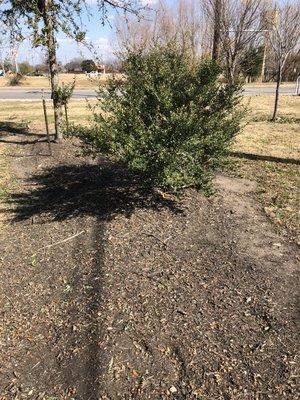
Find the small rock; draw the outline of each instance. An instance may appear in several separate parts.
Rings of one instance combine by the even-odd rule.
[[[177,391],[176,387],[175,386],[171,386],[169,390],[172,394],[176,393]]]

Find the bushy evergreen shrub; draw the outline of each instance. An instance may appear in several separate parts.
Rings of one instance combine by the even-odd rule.
[[[207,189],[210,184],[212,172],[220,163],[232,139],[239,130],[242,112],[239,106],[240,96],[240,87],[232,84],[222,84],[217,80],[221,69],[213,62],[208,60],[192,65],[172,46],[158,48],[147,54],[130,53],[125,65],[125,77],[109,79],[107,86],[99,89],[99,103],[94,115],[94,123],[91,128],[73,127],[73,131],[82,139],[86,150],[109,154],[126,163],[130,169],[141,173],[147,182],[157,186],[174,189],[190,186]]]

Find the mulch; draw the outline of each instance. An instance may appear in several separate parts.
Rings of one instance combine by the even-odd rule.
[[[222,399],[299,399],[297,347],[299,342],[299,253],[288,232],[276,230],[255,199],[256,182],[220,175],[215,180],[216,194],[209,198],[194,189],[186,190],[179,199],[157,190],[146,190],[123,166],[101,157],[97,160],[82,158],[77,141],[65,140],[61,145],[53,145],[53,157],[47,157],[47,143],[28,140],[26,136],[8,135],[6,144],[12,172],[18,184],[2,209],[6,222],[1,234],[0,251],[0,399],[74,399],[78,400],[181,399],[215,400]]]

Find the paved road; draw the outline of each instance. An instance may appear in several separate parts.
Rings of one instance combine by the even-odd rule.
[[[24,89],[26,88],[18,89],[14,89],[0,88],[0,100],[41,100],[41,90],[37,89]],[[90,90],[86,89],[87,90],[74,90],[73,98],[77,99],[94,98],[96,97],[96,93],[94,90]],[[50,99],[50,95],[51,95],[49,90],[45,90],[44,93],[46,99]]]
[[[247,95],[261,95],[259,94],[266,95],[274,95],[275,93],[276,86],[275,85],[273,86],[258,87],[256,86],[246,86],[244,89],[244,94]],[[287,86],[282,86],[280,89],[280,94],[285,95],[293,95],[295,92],[295,86],[293,85],[289,85]]]
[[[37,100],[41,99],[41,91],[38,89],[28,89],[24,88],[20,89],[16,89],[0,88],[0,100]],[[275,92],[275,85],[273,86],[258,87],[256,86],[249,86],[245,87],[244,91],[244,95],[257,95],[261,94],[266,95],[273,95]],[[96,98],[96,93],[94,90],[86,89],[84,90],[75,90],[73,96],[74,99]],[[290,95],[294,94],[295,88],[292,84],[288,86],[282,86],[279,92],[283,95]],[[45,97],[50,99],[50,91],[45,91]]]

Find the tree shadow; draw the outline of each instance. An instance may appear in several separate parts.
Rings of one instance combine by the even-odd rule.
[[[28,192],[12,194],[9,201],[15,211],[14,221],[19,221],[31,218],[37,215],[43,215],[47,217],[39,222],[50,220],[61,221],[70,218],[83,215],[94,216],[101,220],[108,220],[117,214],[124,214],[128,216],[137,208],[149,208],[158,210],[166,207],[176,213],[182,212],[176,201],[163,196],[153,189],[142,186],[140,177],[134,175],[128,172],[121,164],[105,162],[100,165],[93,164],[75,165],[61,165],[44,170],[41,174],[34,175],[28,179],[27,185],[33,189]]]
[[[13,222],[19,222],[34,218],[34,224],[43,224],[53,220],[62,222],[82,216],[95,217],[95,223],[91,220],[89,233],[78,236],[72,243],[73,261],[66,262],[65,271],[57,271],[55,264],[50,264],[52,274],[67,274],[72,290],[63,301],[67,306],[66,323],[64,329],[60,328],[60,348],[65,356],[57,365],[58,379],[64,379],[61,383],[68,388],[76,385],[76,399],[95,400],[100,398],[102,388],[101,380],[102,372],[107,361],[99,345],[103,337],[102,327],[99,317],[103,309],[103,269],[105,246],[104,236],[106,227],[106,222],[118,214],[129,216],[137,209],[148,209],[161,210],[166,208],[175,213],[183,212],[175,200],[167,199],[152,188],[146,188],[141,185],[141,178],[128,172],[121,164],[101,160],[101,164],[61,165],[50,167],[29,178],[26,183],[27,192],[12,194],[9,201],[14,212]],[[62,255],[52,247],[53,251],[51,257],[55,259]],[[74,220],[76,228],[82,229],[81,220]],[[85,327],[78,331],[72,330],[69,326],[78,326]],[[83,353],[77,353],[77,348],[84,348]],[[86,293],[82,288],[88,288]]]
[[[0,133],[2,137],[3,133],[10,134],[25,134],[30,135],[29,131],[28,133],[28,128],[26,124],[17,122],[7,121],[0,121]]]
[[[20,122],[4,121],[0,121],[0,143],[5,143],[23,145],[30,145],[35,144],[39,142],[46,142],[47,138],[45,134],[34,133],[29,131],[29,126],[25,123]],[[12,134],[14,138],[12,140]],[[53,139],[53,135],[52,136]]]
[[[248,153],[235,151],[231,151],[227,153],[229,154],[228,155],[239,158],[253,160],[273,162],[278,163],[289,164],[300,165],[300,160],[298,159],[287,158],[271,156]]]

